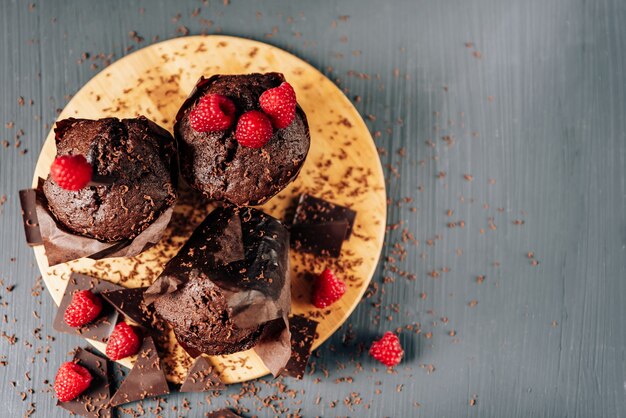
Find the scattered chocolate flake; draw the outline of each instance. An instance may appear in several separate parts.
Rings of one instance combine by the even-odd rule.
[[[187,375],[180,389],[181,392],[201,392],[213,390],[219,390],[224,389],[225,385],[221,381],[214,368],[207,358],[203,356],[197,357],[189,370]]]
[[[107,303],[103,303],[103,308],[99,318],[93,322],[81,328],[74,328],[69,326],[64,320],[64,313],[71,301],[73,294],[80,290],[90,290],[96,294],[106,291],[122,289],[121,287],[110,282],[98,279],[85,275],[76,273],[72,273],[69,280],[55,317],[53,327],[57,331],[73,335],[79,335],[85,338],[106,342],[111,332],[117,321],[118,315],[114,308]]]
[[[86,417],[99,418],[108,418],[112,416],[109,404],[110,396],[110,385],[107,360],[79,347],[74,356],[74,362],[88,369],[91,374],[93,379],[88,389],[76,399],[66,402],[57,402],[58,405],[74,414]]]
[[[170,390],[161,365],[161,361],[152,337],[145,337],[134,365],[130,372],[111,399],[110,406],[117,406],[123,404],[157,396],[169,394]]]

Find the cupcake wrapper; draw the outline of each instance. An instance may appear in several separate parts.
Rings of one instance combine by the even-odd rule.
[[[43,179],[40,179],[38,188],[19,191],[27,240],[30,246],[43,245],[49,266],[60,264],[81,258],[89,258],[95,260],[116,257],[131,257],[139,254],[159,242],[173,214],[173,207],[168,208],[145,230],[133,239],[110,243],[102,242],[96,239],[83,236],[67,231],[63,226],[58,223],[48,208],[42,188]],[[41,239],[40,243],[32,237],[38,238],[38,233]]]
[[[221,288],[230,310],[232,320],[238,328],[251,328],[264,325],[263,334],[254,349],[266,366],[274,376],[279,375],[285,367],[291,356],[291,337],[288,317],[291,306],[291,290],[289,272],[289,240],[288,231],[278,222],[265,215],[261,216],[259,211],[250,208],[235,210],[231,208],[224,211],[231,214],[233,222],[228,222],[228,226],[223,230],[217,242],[212,241],[218,250],[212,254],[214,267],[211,273],[211,281]],[[224,221],[223,215],[215,215],[222,209],[217,209],[215,213],[210,214],[191,236],[188,242],[165,268],[162,274],[144,294],[144,301],[149,304],[165,294],[176,292],[192,276],[199,273],[193,267],[189,249],[203,244],[205,239],[205,228],[217,225]],[[241,225],[251,219],[255,226],[245,226],[254,230],[251,235],[265,237],[254,253],[245,251]],[[262,285],[251,285],[245,277],[230,276],[230,266],[241,268],[240,262],[244,262],[250,277],[284,277],[284,280],[273,280]],[[190,356],[197,357],[201,352],[180,343]]]

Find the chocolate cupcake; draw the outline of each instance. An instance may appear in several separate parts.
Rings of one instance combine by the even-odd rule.
[[[310,144],[309,128],[305,114],[297,104],[294,90],[279,73],[240,75],[219,75],[200,79],[190,97],[186,100],[177,114],[174,132],[179,148],[182,175],[191,186],[200,191],[208,198],[241,206],[262,204],[280,191],[296,178],[306,158]]]
[[[251,348],[268,335],[279,335],[276,329],[285,328],[290,308],[290,286],[288,264],[288,231],[279,221],[260,211],[250,208],[237,208],[230,207],[215,209],[196,230],[174,258],[170,260],[157,280],[143,295],[147,303],[154,303],[155,312],[172,327],[179,343],[192,355],[203,353],[211,355],[229,354]]]
[[[174,204],[176,197],[176,147],[172,136],[165,130],[143,116],[132,119],[107,118],[98,120],[68,119],[57,122],[55,130],[56,137],[57,157],[51,168],[51,173],[42,185],[48,208],[58,223],[72,233],[106,242],[112,242],[132,239],[141,233],[167,209]]]

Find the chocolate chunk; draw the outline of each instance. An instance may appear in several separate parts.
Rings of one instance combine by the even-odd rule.
[[[290,244],[293,249],[300,251],[322,256],[339,257],[343,242],[347,233],[348,227],[348,223],[345,221],[329,222],[314,224],[293,224],[290,230]]]
[[[188,373],[180,389],[181,392],[202,392],[212,390],[219,390],[224,388],[225,386],[221,381],[212,364],[204,356],[198,356],[195,360]]]
[[[22,210],[23,225],[24,227],[27,244],[32,247],[33,246],[42,245],[43,241],[40,230],[36,210],[36,190],[34,189],[19,190],[20,203]]]
[[[148,288],[144,287],[142,288],[125,289],[102,292],[102,296],[120,313],[137,324],[147,329],[159,329],[159,322],[155,315],[153,306],[145,304],[143,300],[144,291]]]
[[[69,326],[64,320],[64,313],[71,301],[74,293],[81,290],[91,290],[93,293],[98,294],[107,291],[122,289],[122,287],[109,282],[78,273],[72,273],[69,280],[62,299],[56,314],[53,327],[57,331],[74,335],[79,335],[85,338],[91,339],[102,342],[106,342],[117,321],[118,314],[111,305],[103,301],[103,308],[99,317],[94,321],[81,328],[74,328]]]
[[[116,406],[152,397],[169,394],[169,389],[167,381],[161,365],[161,361],[152,337],[145,337],[143,341],[135,363],[129,374],[121,384],[111,400],[110,405]]]
[[[92,381],[88,389],[77,398],[71,401],[65,402],[57,402],[58,405],[74,414],[86,417],[95,418],[108,418],[112,416],[109,404],[110,396],[110,385],[107,360],[84,349],[78,348],[74,356],[74,362],[88,369],[92,377]]]
[[[224,409],[213,411],[207,414],[206,417],[209,418],[241,418],[241,416],[232,412],[232,410],[225,408]]]
[[[356,211],[307,194],[302,194],[299,200],[293,222],[294,225],[305,224],[321,224],[331,222],[336,222],[345,221],[348,225],[348,229],[344,239],[349,239],[351,235],[356,216]]]
[[[299,315],[294,315],[289,320],[291,336],[291,346],[292,352],[291,357],[285,368],[284,373],[286,375],[300,379],[304,376],[307,364],[311,354],[311,348],[314,341],[318,322]]]

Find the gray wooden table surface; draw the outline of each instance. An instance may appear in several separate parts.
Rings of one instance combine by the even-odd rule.
[[[626,172],[626,2],[619,0],[585,0],[275,1],[98,1],[3,0],[0,4],[0,142],[0,194],[7,199],[0,207],[0,328],[0,417],[20,417],[33,407],[35,416],[60,417],[67,414],[55,405],[46,383],[80,340],[51,330],[55,306],[40,285],[32,251],[24,244],[16,190],[29,186],[41,144],[58,112],[84,83],[109,63],[144,45],[185,34],[220,33],[254,38],[282,47],[311,62],[349,92],[374,134],[388,181],[389,232],[371,298],[364,299],[345,326],[317,351],[315,371],[301,382],[285,378],[283,392],[271,378],[257,381],[258,394],[241,396],[238,405],[246,415],[441,417],[626,417]],[[372,338],[399,327],[407,356],[393,375],[378,367],[364,352]],[[208,405],[205,396],[169,396],[160,415],[194,417],[220,406],[233,405],[242,387],[236,384]],[[156,404],[145,402],[146,416]],[[144,38],[140,44],[130,31]]]

